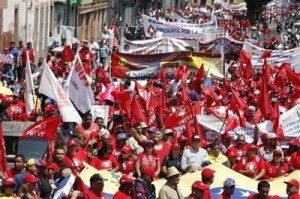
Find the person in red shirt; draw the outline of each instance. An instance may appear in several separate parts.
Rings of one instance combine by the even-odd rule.
[[[95,132],[99,132],[99,128],[97,124],[93,122],[92,121],[92,114],[89,112],[84,114],[82,124],[79,124],[75,127],[74,132],[79,134],[83,136],[83,142],[86,144],[91,133]]]
[[[201,181],[195,181],[192,185],[192,192],[188,197],[188,199],[204,199],[204,191],[209,189],[210,188]]]
[[[127,175],[132,176],[133,176],[134,167],[134,163],[135,161],[133,156],[132,155],[132,148],[130,146],[126,145],[122,149],[120,157],[118,158],[118,162],[120,166],[120,172],[121,172]]]
[[[7,177],[12,177],[19,173],[25,172],[26,170],[26,166],[25,157],[23,155],[19,154],[15,156],[14,161],[14,167],[10,169],[6,170],[6,173]]]
[[[97,174],[92,175],[90,179],[90,187],[87,191],[87,197],[90,199],[105,199],[103,191],[104,185],[104,181],[108,180],[106,179],[104,179],[101,175],[97,173]]]
[[[154,142],[155,143],[154,148],[155,153],[156,153],[159,158],[161,163],[162,163],[165,157],[169,155],[171,149],[171,145],[164,141],[163,140],[163,135],[158,129],[157,131],[151,134],[150,137]]]
[[[113,197],[113,199],[131,199],[131,194],[133,187],[133,180],[134,182],[133,178],[130,177],[126,175],[123,175],[120,179],[119,183],[120,183],[119,191],[117,191]]]
[[[258,193],[256,194],[252,194],[247,197],[247,199],[271,199],[272,197],[273,196],[269,196],[270,185],[268,181],[263,180],[258,183],[258,189],[257,187]]]
[[[125,133],[121,133],[117,135],[116,144],[115,148],[112,153],[112,155],[116,157],[117,160],[120,157],[121,153],[121,152],[123,148],[126,144],[127,136]]]
[[[291,158],[289,163],[290,171],[291,172],[298,169],[299,171],[300,167],[300,148],[298,145],[298,150],[291,155]]]
[[[20,100],[19,101],[19,97],[18,93],[14,93],[13,97],[13,101],[10,105],[8,109],[8,114],[9,114],[12,121],[18,120],[19,116],[20,116],[24,113],[26,112],[26,107],[25,103]]]
[[[288,199],[300,199],[299,190],[300,185],[299,184],[298,180],[294,179],[289,180],[291,181],[287,181],[283,182],[288,185],[287,186],[286,191],[288,195]]]
[[[111,145],[107,143],[103,143],[102,147],[98,153],[98,155],[94,157],[93,158],[90,163],[93,167],[99,170],[105,170],[113,172],[115,172],[119,170],[119,164],[117,160],[112,154],[112,149]]]
[[[238,135],[236,139],[236,141],[235,145],[232,146],[227,149],[228,150],[236,150],[238,154],[238,160],[242,158],[240,157],[244,157],[246,154],[246,149],[245,144],[246,144],[245,140],[245,136],[243,135]]]
[[[299,142],[297,139],[292,139],[289,143],[289,147],[288,149],[284,151],[285,162],[288,162],[286,163],[290,162],[291,156],[292,154],[298,150]]]
[[[288,164],[283,161],[283,159],[282,154],[280,150],[275,150],[273,153],[273,160],[270,162],[266,162],[266,173],[263,178],[267,180],[272,180],[272,179],[277,177],[282,176],[288,173],[289,170],[288,165]]]
[[[67,145],[68,149],[67,150],[67,154],[66,154],[64,159],[66,164],[71,168],[73,172],[81,172],[84,167],[82,163],[84,161],[88,162],[87,161],[87,156],[85,156],[80,152],[78,152],[78,149],[79,147],[76,141],[72,139],[70,140],[69,140]]]
[[[214,179],[214,175],[215,171],[209,168],[204,168],[201,173],[201,179],[204,184],[209,188],[212,183],[213,183]],[[209,189],[205,189],[207,190],[204,190],[203,198],[208,199],[212,199],[212,197],[211,193]]]
[[[233,196],[235,189],[236,184],[234,179],[232,178],[227,178],[224,182],[223,188],[223,192],[218,197],[218,199],[233,199]]]
[[[257,150],[258,152],[257,146],[253,144],[249,144],[247,147],[247,154],[246,156],[241,158],[238,163],[236,169],[238,172],[244,175],[253,179],[257,180],[264,176],[265,174],[265,162],[262,157],[257,156]]]

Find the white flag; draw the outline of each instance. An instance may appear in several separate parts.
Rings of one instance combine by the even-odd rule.
[[[82,121],[82,120],[80,116],[74,107],[66,93],[63,89],[61,85],[58,81],[49,67],[47,63],[46,62],[42,74],[41,83],[38,91],[49,97],[55,100],[56,100],[59,110],[64,122],[75,122],[79,125]]]
[[[79,56],[80,55],[76,54],[73,66],[66,82],[66,91],[69,96],[69,97],[77,108],[79,110],[83,113],[84,113],[88,112],[95,103],[94,98],[94,96],[88,80],[88,77],[85,72]]]
[[[25,76],[26,87],[25,98],[26,109],[26,113],[30,114],[35,108],[34,95],[34,86],[32,76],[30,64],[28,53],[27,51],[26,73]]]

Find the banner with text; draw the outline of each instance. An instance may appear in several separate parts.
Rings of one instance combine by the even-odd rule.
[[[300,47],[296,48],[287,50],[272,50],[271,54],[272,56],[267,59],[267,60],[270,65],[271,66],[275,65],[279,65],[282,63],[291,63],[291,67],[295,69],[295,71],[299,73],[300,71]],[[257,68],[261,68],[263,64],[264,60],[263,59],[259,60],[258,60],[262,54],[266,49],[261,48],[249,43],[250,42],[245,42],[243,46],[243,49],[252,54],[252,59],[251,61],[253,66]]]

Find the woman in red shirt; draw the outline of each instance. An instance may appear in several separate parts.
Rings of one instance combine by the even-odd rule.
[[[120,179],[120,184],[119,191],[117,191],[113,197],[113,199],[131,199],[131,194],[133,186],[133,180],[134,182],[133,178],[130,177],[126,175],[123,175]]]
[[[273,153],[273,159],[271,162],[267,162],[266,165],[266,173],[263,178],[267,180],[271,180],[274,178],[287,174],[289,169],[288,164],[283,161],[283,158],[280,150],[275,150]]]
[[[147,140],[147,141],[144,148],[144,152],[140,153],[137,158],[135,166],[138,178],[139,177],[141,176],[141,170],[147,167],[151,167],[154,168],[155,171],[155,175],[158,176],[161,170],[161,165],[160,160],[157,154],[155,153],[154,148],[154,141],[152,140]]]
[[[102,147],[98,153],[98,155],[94,157],[93,158],[90,163],[93,167],[99,170],[105,170],[113,172],[115,172],[119,170],[119,164],[117,160],[112,154],[112,148],[110,144],[108,143],[104,143],[102,146]]]
[[[134,167],[134,163],[135,161],[133,156],[132,155],[132,150],[130,146],[126,145],[122,148],[120,157],[118,158],[118,162],[120,166],[120,172],[121,172],[127,175],[132,176],[133,176]]]

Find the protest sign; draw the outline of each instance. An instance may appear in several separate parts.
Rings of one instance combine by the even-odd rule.
[[[106,126],[107,126],[109,113],[109,106],[107,105],[92,105],[91,109],[90,113],[91,112],[93,120],[94,121],[96,117],[100,117],[103,118],[103,125]]]

